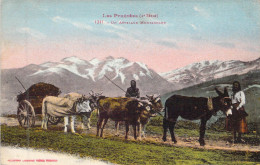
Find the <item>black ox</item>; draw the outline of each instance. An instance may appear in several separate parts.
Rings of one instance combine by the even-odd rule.
[[[174,130],[175,125],[178,118],[180,116],[185,119],[190,120],[196,120],[200,119],[201,120],[200,131],[200,135],[199,142],[201,146],[205,145],[204,137],[206,128],[206,124],[208,120],[212,117],[213,114],[220,110],[224,112],[226,112],[231,106],[231,100],[229,97],[228,93],[227,88],[224,89],[224,93],[220,92],[216,87],[215,89],[218,95],[219,96],[211,98],[199,97],[191,97],[176,95],[174,95],[167,99],[165,103],[165,112],[163,122],[163,127],[164,131],[163,136],[163,141],[166,141],[168,127],[171,134],[172,141],[177,144],[177,140],[175,139]]]

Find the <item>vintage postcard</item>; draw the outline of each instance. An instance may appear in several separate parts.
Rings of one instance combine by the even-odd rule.
[[[260,0],[218,0],[204,1],[200,0],[148,1],[115,1],[69,0],[1,0],[1,7],[1,117],[1,132],[0,165],[37,164],[196,164],[256,164],[260,162],[260,16]]]

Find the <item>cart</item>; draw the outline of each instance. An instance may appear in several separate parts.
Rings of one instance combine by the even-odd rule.
[[[23,93],[17,95],[18,108],[17,109],[17,115],[18,121],[20,125],[21,126],[25,128],[32,127],[35,125],[36,115],[41,115],[42,113],[42,103],[43,99],[47,96],[58,96],[61,92],[58,87],[55,86],[51,84],[41,82],[33,85]],[[61,119],[62,118],[58,118],[52,117],[50,115],[49,120],[50,123],[55,125],[59,123]]]

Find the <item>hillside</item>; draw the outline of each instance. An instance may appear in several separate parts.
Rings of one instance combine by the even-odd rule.
[[[260,120],[260,70],[256,70],[258,71],[252,71],[248,73],[240,75],[235,75],[229,76],[222,78],[216,79],[186,88],[168,93],[162,96],[162,99],[165,103],[165,100],[169,97],[174,94],[189,96],[202,97],[217,96],[216,92],[215,92],[214,88],[217,87],[222,91],[224,87],[228,87],[229,94],[230,92],[231,94],[232,83],[235,79],[242,83],[241,84],[242,88],[245,93],[246,97],[246,103],[245,108],[249,115],[247,119],[249,123],[250,122],[258,123],[259,126],[260,124],[259,122]],[[219,113],[217,117],[212,116],[214,117],[211,119],[211,123],[212,122],[216,121],[219,116],[225,117]]]

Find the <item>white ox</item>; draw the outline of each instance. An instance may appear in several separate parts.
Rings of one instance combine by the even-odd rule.
[[[90,123],[90,117],[93,110],[93,109],[90,108],[92,107],[87,107],[87,109],[91,109],[91,111],[83,113],[84,114],[80,115],[81,119],[81,129],[85,129],[85,125],[87,126],[87,130],[89,130],[91,128]],[[67,98],[73,101],[75,101],[79,98],[83,97],[84,96],[78,93],[69,93],[65,95],[64,98]],[[69,122],[69,116],[65,116],[67,117],[64,117],[64,122],[65,128],[64,132],[67,132],[67,127],[65,126],[68,126]],[[74,128],[74,125],[76,116],[72,114],[70,122],[71,128]],[[88,99],[89,99],[95,104],[92,104],[93,107],[91,108],[96,107],[96,104],[93,102],[97,102],[94,100],[93,99],[91,95]]]
[[[62,97],[48,96],[44,98],[42,106],[42,114],[43,118],[42,123],[42,127],[43,129],[47,129],[48,119],[50,116],[57,117],[64,117],[64,132],[67,132],[69,118],[71,115],[71,120],[70,124],[72,133],[75,133],[74,124],[76,116],[77,115],[84,116],[87,114],[91,114],[91,112],[95,109],[96,105],[91,98],[87,98],[82,95],[75,93],[70,93]],[[84,128],[84,125],[82,121],[82,125]],[[89,123],[86,125],[90,126]],[[86,120],[89,121],[89,119]]]

